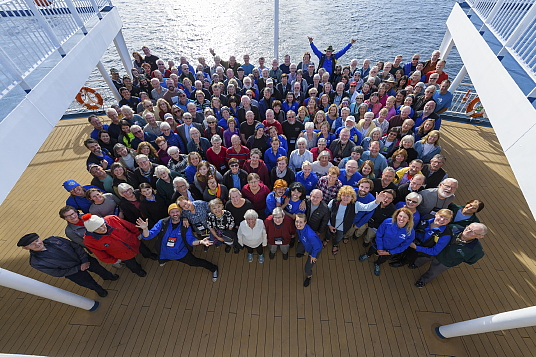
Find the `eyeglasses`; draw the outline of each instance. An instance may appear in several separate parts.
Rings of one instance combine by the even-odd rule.
[[[355,85],[350,85],[351,88],[355,88],[357,86]]]
[[[419,202],[414,200],[408,199],[406,199],[406,202],[416,204]]]
[[[208,122],[208,124],[216,124],[216,122]]]
[[[236,164],[231,164],[230,167],[237,167],[240,165]]]
[[[417,61],[421,58],[414,58],[411,60],[416,61]]]
[[[143,131],[139,130],[134,132],[132,130],[132,134],[136,135],[137,134],[141,133]]]

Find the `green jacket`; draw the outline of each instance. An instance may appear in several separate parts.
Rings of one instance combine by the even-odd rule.
[[[484,251],[479,239],[475,239],[471,242],[466,244],[457,244],[456,241],[459,231],[457,233],[452,235],[452,238],[448,245],[435,257],[442,264],[448,267],[454,267],[464,262],[471,265],[475,263],[484,256]]]

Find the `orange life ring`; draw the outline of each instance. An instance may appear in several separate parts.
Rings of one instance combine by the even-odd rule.
[[[483,107],[482,104],[481,104],[477,106],[477,103],[481,103],[479,97],[476,97],[467,105],[466,110],[466,115],[467,115],[473,118],[483,118],[485,112]]]
[[[78,94],[77,93],[76,98],[77,102],[88,109],[93,109],[91,110],[99,109],[103,104],[103,99],[101,95],[93,89],[88,87],[82,87]]]
[[[35,4],[38,6],[44,7],[46,6],[50,6],[53,2],[53,0],[49,1],[50,0],[34,0]]]

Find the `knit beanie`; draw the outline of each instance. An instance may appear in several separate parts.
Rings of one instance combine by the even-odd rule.
[[[78,186],[80,186],[80,184],[73,180],[67,180],[61,185],[69,192],[73,189]]]
[[[88,232],[93,232],[103,225],[106,221],[101,217],[87,213],[89,214],[85,214],[81,217],[84,222],[84,225]]]

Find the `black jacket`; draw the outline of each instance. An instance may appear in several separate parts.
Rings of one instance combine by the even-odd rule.
[[[322,200],[320,204],[316,210],[311,214],[311,203],[310,199],[306,199],[306,208],[307,224],[316,232],[321,233],[326,231],[327,227],[330,217],[330,211],[326,203]]]
[[[51,236],[43,241],[46,248],[44,251],[30,251],[30,265],[34,268],[46,274],[56,277],[62,277],[74,274],[80,271],[81,264],[88,262],[89,259],[87,254],[82,246],[74,242],[64,238],[55,236]]]

